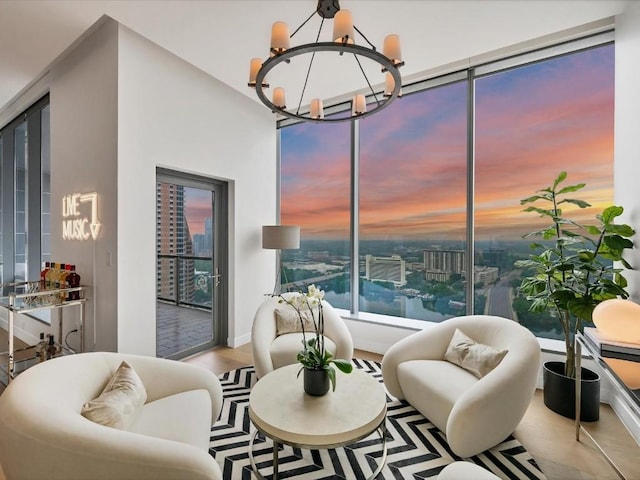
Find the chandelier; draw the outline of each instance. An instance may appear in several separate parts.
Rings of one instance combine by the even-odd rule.
[[[401,95],[401,79],[399,68],[405,64],[402,60],[399,37],[395,34],[388,35],[384,40],[382,53],[378,52],[375,47],[353,23],[351,11],[340,9],[339,0],[318,0],[316,9],[290,36],[287,24],[283,22],[275,22],[272,27],[270,53],[269,58],[264,61],[260,58],[252,58],[250,65],[250,74],[248,86],[254,88],[260,101],[272,111],[293,119],[315,122],[336,122],[365,117],[377,112],[384,108]],[[351,101],[350,115],[345,116],[335,115],[325,118],[323,104],[323,99],[308,93],[307,89],[316,54],[331,55],[349,60],[353,57],[353,63],[350,67],[360,72],[364,78],[362,93],[355,94]],[[310,55],[305,77],[300,79],[300,96],[294,107],[287,107],[285,88],[275,85],[270,99],[265,91],[271,87],[265,77],[278,66],[281,74],[289,73],[284,66],[296,61],[304,62],[303,55]],[[315,42],[290,47],[290,41],[311,19],[316,14],[322,18]],[[380,71],[380,85],[384,79],[384,88],[382,92],[375,92],[363,65],[366,61],[369,65],[372,61]],[[320,41],[323,26],[326,19],[333,19],[333,34],[330,41]],[[318,77],[336,76],[345,69],[344,63],[338,68],[332,68],[332,71],[313,72]],[[363,40],[367,45],[360,44]],[[359,37],[355,37],[356,31]]]

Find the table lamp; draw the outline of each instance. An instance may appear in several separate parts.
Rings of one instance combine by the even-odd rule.
[[[275,249],[277,252],[277,266],[276,279],[274,287],[273,295],[279,294],[280,280],[280,276],[282,265],[281,251],[284,249],[298,249],[300,246],[300,227],[289,225],[268,225],[262,227],[262,249]],[[285,277],[286,280],[286,272]]]

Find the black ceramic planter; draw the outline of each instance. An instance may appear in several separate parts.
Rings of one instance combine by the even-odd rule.
[[[548,408],[557,413],[568,418],[575,419],[575,379],[568,377],[564,375],[564,362],[551,361],[544,363],[543,367],[544,403]],[[581,421],[590,422],[599,420],[600,392],[600,378],[598,374],[583,367],[581,371],[581,412],[580,417]]]
[[[330,381],[329,376],[326,370],[315,370],[304,368],[303,376],[304,384],[304,391],[308,394],[314,396],[323,396],[329,391],[330,385]]]

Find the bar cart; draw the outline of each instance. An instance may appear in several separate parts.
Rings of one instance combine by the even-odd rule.
[[[38,311],[49,310],[58,310],[58,341],[56,345],[61,353],[78,353],[62,343],[63,325],[63,312],[66,307],[79,306],[80,310],[80,321],[78,329],[80,340],[80,352],[84,352],[85,348],[84,336],[85,320],[86,287],[79,287],[55,289],[41,289],[41,281],[28,281],[14,283],[0,284],[0,307],[8,309],[8,350],[0,353],[7,355],[7,385],[16,375],[16,364],[14,340],[14,323],[16,314],[26,314]],[[51,323],[53,327],[53,318]]]

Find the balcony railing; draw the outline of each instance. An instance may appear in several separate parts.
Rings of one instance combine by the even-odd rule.
[[[157,299],[180,306],[194,307],[211,311],[213,290],[215,279],[213,272],[213,261],[212,257],[158,254],[157,267]]]

